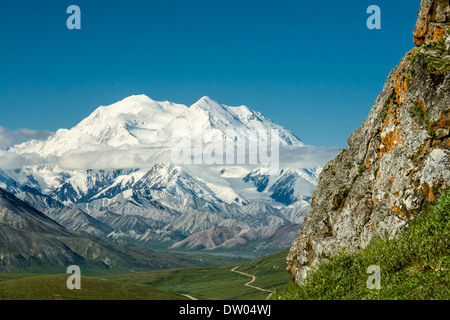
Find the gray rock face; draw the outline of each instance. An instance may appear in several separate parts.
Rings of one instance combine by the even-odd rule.
[[[288,270],[297,282],[303,282],[311,269],[321,261],[336,253],[364,248],[374,236],[393,236],[410,222],[428,204],[436,202],[441,187],[450,187],[450,62],[448,49],[444,45],[449,35],[445,34],[435,41],[429,41],[420,48],[415,48],[407,54],[390,74],[380,95],[365,121],[350,137],[347,148],[340,151],[336,159],[329,162],[320,175],[317,188],[312,198],[311,209],[306,216],[302,231],[294,243],[287,258]],[[422,7],[431,3],[442,3],[432,8],[447,8],[448,1],[424,1]],[[434,11],[433,15],[439,15],[439,11]]]

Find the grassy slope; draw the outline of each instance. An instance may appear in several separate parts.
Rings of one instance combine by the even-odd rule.
[[[88,258],[85,263],[80,265],[83,275],[96,277],[105,275],[127,273],[148,270],[207,266],[209,267],[226,265],[232,263],[238,263],[249,260],[247,258],[229,257],[216,255],[198,254],[184,254],[172,252],[153,251],[145,248],[133,247],[122,247],[101,241],[102,247],[98,246],[95,242],[90,245],[89,239],[77,239],[73,240],[67,237],[67,241],[75,251],[83,252]],[[4,273],[17,273],[21,274],[25,273],[36,274],[64,274],[68,266],[60,266],[49,262],[36,260],[28,267],[20,268],[7,266],[1,271],[0,276]],[[100,260],[107,258],[105,257],[113,258],[118,262],[111,268],[107,268]],[[101,253],[96,255],[97,251]]]
[[[122,282],[137,284],[151,287],[166,291],[175,292],[181,294],[188,294],[198,299],[233,300],[237,299],[252,300],[252,299],[261,300],[265,299],[269,294],[243,285],[251,280],[252,278],[231,272],[232,267],[239,266],[237,270],[251,274],[256,276],[256,281],[252,284],[267,290],[280,289],[289,281],[290,276],[285,270],[285,261],[288,249],[279,253],[263,257],[240,264],[236,264],[224,267],[208,268],[196,268],[161,270],[155,271],[121,275],[107,277],[107,279]]]
[[[206,267],[186,268],[159,270],[135,273],[104,276],[100,278],[82,277],[82,290],[67,290],[66,281],[69,275],[62,272],[58,275],[16,274],[0,274],[0,299],[9,299],[16,300],[31,299],[35,300],[55,298],[52,294],[57,294],[56,298],[71,299],[97,299],[101,300],[116,299],[148,299],[152,300],[159,299],[173,300],[183,298],[180,294],[188,294],[199,299],[233,300],[238,299],[266,299],[268,293],[244,286],[252,278],[231,272],[232,267],[239,266],[237,270],[255,275],[258,279],[252,284],[268,290],[281,289],[291,277],[285,270],[285,258],[287,254],[287,249],[282,252],[242,263],[219,267]],[[230,259],[230,264],[236,260]],[[220,257],[219,261],[221,262],[224,257]]]
[[[129,284],[121,283],[86,277],[82,277],[81,282],[81,290],[69,290],[66,285],[68,275],[43,275],[35,276],[27,274],[21,275],[1,275],[0,280],[0,300],[174,300],[187,299],[182,296],[145,287]]]
[[[292,279],[292,277],[286,270],[286,258],[290,249],[286,249],[278,253],[256,259],[240,264],[237,270],[243,272],[257,276],[256,277],[256,281],[251,284],[267,290],[279,289],[285,286],[286,282]]]
[[[298,286],[292,283],[283,290],[272,296],[273,299],[287,300],[292,299],[398,299],[450,299],[450,278],[449,274],[450,254],[450,190],[447,190],[440,198],[437,204],[429,207],[426,211],[412,222],[410,227],[393,240],[379,239],[373,242],[365,249],[353,254],[341,254],[320,265],[316,271],[312,274],[305,285]],[[370,275],[365,272],[370,265],[378,265],[381,269],[381,290],[369,290],[366,286],[366,282]]]

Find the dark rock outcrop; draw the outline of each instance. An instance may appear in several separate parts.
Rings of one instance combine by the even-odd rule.
[[[393,236],[419,214],[426,205],[435,202],[442,187],[450,187],[450,60],[448,23],[449,19],[449,1],[438,1],[422,0],[414,41],[420,46],[407,53],[400,63],[390,74],[380,95],[365,121],[350,137],[347,148],[339,152],[337,158],[329,162],[320,175],[318,187],[313,195],[311,209],[305,218],[300,237],[296,239],[287,258],[288,270],[297,282],[305,280],[310,270],[321,261],[339,252],[356,250],[365,247],[374,236]]]

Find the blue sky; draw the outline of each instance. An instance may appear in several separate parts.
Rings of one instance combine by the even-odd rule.
[[[390,71],[413,46],[412,36],[420,0],[356,0],[352,1],[250,0],[168,0],[88,1],[80,0],[62,1],[1,0],[0,5],[0,125],[12,129],[54,130],[73,127],[100,105],[108,105],[133,94],[145,94],[156,100],[167,100],[188,105],[207,95],[226,105],[246,105],[262,113],[290,130],[306,143],[311,145],[345,147],[349,136],[367,116]],[[370,30],[366,28],[367,6],[377,4],[382,10],[382,30]],[[68,30],[66,8],[74,3],[81,8],[82,30]]]

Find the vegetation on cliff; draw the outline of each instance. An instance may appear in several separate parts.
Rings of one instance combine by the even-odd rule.
[[[306,282],[301,285],[291,283],[282,291],[276,293],[272,298],[281,300],[306,299],[351,299],[450,299],[450,277],[449,273],[450,255],[450,189],[442,192],[437,204],[430,206],[412,222],[409,228],[400,233],[395,238],[379,237],[373,240],[365,249],[352,253],[341,253],[322,263],[310,274]],[[378,265],[381,270],[381,289],[368,289],[366,283],[371,274],[365,273],[370,265]]]

